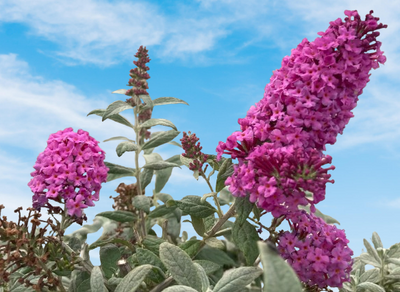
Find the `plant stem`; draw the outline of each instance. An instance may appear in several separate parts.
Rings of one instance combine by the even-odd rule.
[[[217,206],[217,213],[219,218],[223,217],[223,213],[218,200],[217,199],[217,195],[216,193],[213,197],[215,205]],[[204,178],[208,185],[212,193],[213,192],[214,194],[214,191],[212,186],[209,181],[209,180],[205,175],[203,171],[201,169],[201,176]]]

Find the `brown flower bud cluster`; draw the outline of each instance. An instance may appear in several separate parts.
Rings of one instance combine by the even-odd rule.
[[[182,144],[182,148],[186,151],[181,155],[188,158],[193,159],[193,162],[189,164],[189,168],[190,170],[202,172],[203,170],[202,171],[203,164],[207,161],[208,157],[208,155],[201,152],[202,148],[200,145],[200,142],[198,142],[199,138],[195,134],[191,134],[190,130],[187,135],[187,133],[183,131],[183,138],[180,140]]]
[[[46,221],[40,220],[41,214],[32,208],[26,209],[29,211],[27,216],[21,216],[22,207],[18,207],[14,212],[19,214],[18,222],[8,221],[6,216],[0,217],[0,287],[4,286],[11,281],[17,280],[12,276],[17,272],[21,272],[25,275],[19,277],[17,281],[27,287],[31,287],[37,291],[43,291],[45,286],[49,291],[59,291],[58,287],[62,284],[57,275],[52,271],[72,271],[75,261],[77,255],[71,254],[70,256],[65,252],[59,237],[46,235],[48,228],[51,227],[51,233],[61,235],[59,225],[55,225],[50,218]],[[0,216],[4,206],[0,204]],[[41,223],[47,224],[44,227],[40,228]],[[50,267],[51,261],[53,263]]]
[[[112,205],[113,209],[117,210],[130,211],[134,212],[136,210],[133,205],[132,202],[133,197],[138,196],[136,183],[131,184],[127,185],[124,183],[120,183],[115,191],[119,194],[119,195],[115,197],[109,196],[114,200],[114,204]],[[142,192],[143,196],[145,194],[145,190],[143,188]]]

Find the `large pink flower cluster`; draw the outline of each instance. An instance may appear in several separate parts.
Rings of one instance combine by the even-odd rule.
[[[341,288],[343,282],[350,280],[350,274],[352,267],[352,258],[353,252],[348,246],[348,241],[343,230],[337,229],[336,226],[327,224],[321,219],[312,214],[307,214],[304,210],[302,213],[295,216],[291,216],[289,222],[292,226],[292,231],[283,233],[279,239],[278,249],[283,258],[287,260],[303,282],[311,286],[317,285],[320,289],[328,286]]]
[[[105,153],[98,145],[98,141],[91,137],[87,132],[80,129],[76,134],[71,127],[53,134],[51,134],[47,142],[47,146],[44,152],[40,153],[34,166],[35,171],[31,173],[32,178],[28,185],[34,194],[33,199],[33,207],[37,209],[50,206],[49,199],[62,203],[66,203],[66,207],[70,216],[81,217],[83,209],[89,206],[94,206],[93,201],[99,201],[99,192],[101,188],[101,183],[106,182],[108,169],[104,163]]]

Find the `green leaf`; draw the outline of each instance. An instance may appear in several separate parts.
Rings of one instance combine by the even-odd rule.
[[[375,249],[380,248],[378,247],[383,248],[383,244],[379,236],[376,232],[373,232],[372,237],[372,241],[374,245]]]
[[[172,244],[166,242],[160,245],[160,258],[171,274],[178,284],[189,286],[200,292],[202,288],[200,276],[199,275],[197,269],[191,259],[183,250],[176,246]]]
[[[230,191],[228,186],[226,186],[220,191],[220,195],[219,195],[218,199],[221,205],[225,205],[233,202],[235,199]]]
[[[389,275],[385,275],[386,278],[391,279],[400,280],[400,267],[396,267],[398,268],[393,269],[390,273]]]
[[[241,224],[245,222],[246,221],[254,206],[254,203],[251,203],[249,200],[248,196],[246,197],[237,197],[236,200],[235,207],[237,215],[238,215],[235,222],[236,222],[239,224]]]
[[[102,117],[102,121],[104,121],[114,115],[118,114],[123,111],[129,109],[133,109],[134,107],[126,102],[118,100],[109,105],[105,111]]]
[[[140,148],[136,144],[130,141],[124,141],[126,142],[121,142],[118,146],[117,145],[116,152],[119,157],[123,155],[122,154],[128,151],[130,152],[135,151],[136,151]]]
[[[115,164],[107,162],[105,162],[105,164],[109,169],[108,173],[107,174],[107,182],[120,178],[130,176],[136,176],[136,171],[134,168],[130,168]]]
[[[132,203],[135,208],[143,211],[147,213],[147,215],[150,211],[150,200],[147,196],[143,195],[139,195],[134,197],[133,198]]]
[[[171,141],[180,134],[180,132],[175,130],[168,130],[170,131],[165,131],[152,138],[148,141],[142,146],[142,150],[156,147],[164,144]]]
[[[126,89],[120,89],[115,91],[111,92],[114,94],[124,94],[125,95],[127,91]]]
[[[173,141],[167,143],[169,144],[180,147],[181,149],[182,147],[182,145],[180,143]]]
[[[377,283],[381,280],[380,269],[376,268],[372,269],[371,269],[362,274],[359,279],[360,282],[368,282]]]
[[[146,249],[150,250],[158,256],[159,256],[159,248],[162,243],[165,242],[163,239],[155,237],[156,236],[147,235],[147,236],[143,241],[142,243]]]
[[[195,256],[199,250],[202,244],[200,240],[195,239],[191,239],[179,245],[179,247],[191,257]]]
[[[211,261],[205,260],[195,260],[194,263],[196,263],[202,266],[205,271],[207,275],[213,274],[214,273],[221,268],[221,265],[215,263]]]
[[[164,271],[167,269],[166,268],[157,255],[149,250],[140,248],[137,248],[136,251],[137,258],[140,264],[140,265],[149,264],[160,268],[160,269]]]
[[[115,292],[135,292],[139,287],[144,280],[148,273],[152,270],[152,266],[150,265],[142,265],[135,268],[127,274],[116,288]]]
[[[242,251],[244,256],[246,260],[247,265],[253,265],[255,261],[258,256],[257,242],[259,238],[258,234],[253,225],[246,221],[242,223],[238,222],[239,216],[234,224],[232,231],[232,238],[237,247]]]
[[[175,201],[178,207],[183,211],[183,215],[187,215],[186,214],[195,216],[200,218],[204,218],[216,212],[215,208],[210,204],[207,202],[201,202],[201,198],[202,197],[189,195],[190,196],[186,196],[179,201]]]
[[[127,126],[131,128],[134,128],[134,126],[124,117],[118,114],[116,114],[107,118],[110,119],[114,121]],[[106,110],[104,109],[97,109],[92,111],[86,116],[92,115],[90,114],[95,114],[99,116],[103,117],[104,114]]]
[[[172,167],[179,167],[179,165],[177,164],[165,161],[157,161],[155,162],[147,163],[142,167],[146,169],[160,170]]]
[[[108,244],[106,245],[101,247],[100,250],[100,257],[101,267],[106,277],[107,278],[111,278],[112,275],[118,270],[117,263],[118,260],[121,259],[121,254],[119,249],[116,245],[112,244]]]
[[[198,291],[188,286],[182,285],[174,285],[176,286],[169,287],[163,290],[163,292],[196,292]]]
[[[366,239],[363,239],[364,245],[366,247],[368,254],[369,254],[379,263],[381,263],[381,258],[379,256],[377,252]]]
[[[117,211],[106,211],[98,214],[95,216],[100,216],[119,222],[123,223],[126,222],[132,222],[137,220],[137,216],[133,213],[129,211],[115,210]]]
[[[225,249],[225,244],[220,240],[214,237],[210,237],[205,240],[205,243],[209,246],[213,248],[220,249],[222,250]]]
[[[340,225],[339,221],[338,221],[332,217],[328,215],[323,214],[323,213],[316,208],[315,215],[316,216],[322,219],[328,224],[332,224],[336,223]],[[298,208],[304,210],[306,210],[309,214],[310,212],[310,205],[305,206],[299,205]]]
[[[100,267],[97,266],[92,269],[90,280],[90,287],[92,291],[105,292],[109,292],[104,284],[104,282],[103,275]]]
[[[200,277],[201,281],[201,285],[202,289],[201,290],[202,292],[206,292],[208,289],[210,285],[210,284],[209,280],[205,271],[201,265],[197,263],[194,263],[195,266],[197,270],[198,274]]]
[[[161,191],[168,181],[172,173],[173,169],[173,167],[169,167],[171,168],[167,168],[160,170],[158,170],[154,173],[156,174],[155,187],[154,191],[157,193],[161,192]],[[171,157],[164,161],[174,163],[180,166],[182,165],[182,164],[179,157],[181,155],[175,155]]]
[[[177,130],[176,126],[170,121],[166,119],[148,119],[150,120],[146,120],[144,123],[140,124],[140,128],[150,128],[157,125],[167,126],[172,128],[175,130]]]
[[[400,258],[400,243],[395,243],[397,244],[392,245],[389,249],[387,253],[387,256],[391,258]]]
[[[111,141],[116,140],[124,140],[132,142],[134,142],[134,141],[127,138],[123,136],[115,136],[117,137],[113,137],[105,140],[103,142]]]
[[[219,170],[218,177],[217,175],[216,187],[215,191],[218,192],[220,192],[225,186],[225,180],[230,176],[233,174],[234,169],[232,161],[232,159],[226,159],[222,164]]]
[[[92,292],[92,291],[94,292],[95,290],[91,290],[90,283],[91,285],[91,283],[90,279],[87,279],[85,280],[78,285],[77,288],[76,292]]]
[[[357,285],[356,290],[358,292],[368,291],[369,292],[385,292],[385,290],[383,288],[376,284],[368,282],[364,282]]]
[[[193,227],[199,236],[204,237],[205,231],[205,226],[202,218],[197,217],[195,216],[191,216],[192,223]]]
[[[173,212],[177,207],[176,205],[169,207],[168,207],[165,205],[161,205],[157,207],[148,214],[148,217],[153,218],[158,218]]]
[[[218,249],[212,248],[206,245],[206,246],[202,248],[198,254],[196,255],[196,259],[199,260],[206,260],[211,261],[218,264],[222,266],[235,266],[235,263],[232,258],[228,256],[225,252]]]
[[[99,240],[97,240],[89,246],[89,250],[95,249],[95,248],[104,246],[110,243],[116,243],[124,245],[134,252],[135,248],[132,243],[126,240],[119,238],[114,237],[106,240],[97,239]]]
[[[359,257],[361,261],[365,264],[368,264],[373,266],[379,268],[381,267],[381,263],[376,261],[376,259],[374,257],[367,253],[362,253]]]
[[[389,258],[386,260],[389,264],[390,263],[400,266],[400,259],[394,258]]]
[[[213,292],[239,292],[244,291],[245,287],[254,281],[258,277],[262,274],[262,270],[257,267],[241,267],[226,271],[221,279],[218,281],[213,290]],[[275,290],[278,291],[283,291],[281,290]]]
[[[290,266],[282,258],[277,251],[275,246],[271,243],[265,243],[260,241],[258,244],[261,256],[261,260],[264,272],[264,292],[273,292],[277,291],[284,292],[302,292],[302,286],[296,274]]]
[[[143,169],[140,174],[140,181],[142,189],[142,190],[146,188],[151,182],[154,172],[154,170],[150,169]]]
[[[189,104],[180,99],[172,97],[159,97],[161,98],[154,99],[153,102],[154,106],[169,104],[184,104],[188,105]]]
[[[139,95],[139,98],[143,100],[145,104],[145,106],[143,107],[141,111],[147,110],[148,109],[152,109],[154,105],[153,106],[153,101],[149,95]]]

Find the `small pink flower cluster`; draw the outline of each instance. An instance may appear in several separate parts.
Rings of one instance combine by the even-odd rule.
[[[208,157],[209,156],[201,152],[202,148],[200,145],[199,138],[195,135],[197,134],[191,134],[190,130],[187,135],[187,133],[183,131],[183,138],[181,139],[180,140],[182,144],[182,148],[186,151],[182,155],[183,157],[187,157],[188,158],[193,159],[193,162],[189,164],[189,169],[195,171],[202,171],[203,164],[207,161]]]
[[[34,194],[33,199],[33,207],[37,209],[50,206],[49,199],[62,203],[66,203],[66,207],[70,216],[81,217],[83,209],[89,206],[94,206],[93,201],[99,201],[99,192],[101,188],[101,183],[106,182],[108,169],[104,164],[105,152],[98,146],[98,142],[85,131],[79,129],[76,134],[71,127],[53,134],[51,134],[47,142],[47,146],[44,152],[40,153],[34,166],[35,171],[31,173],[32,178],[28,185]]]
[[[278,249],[283,258],[287,260],[303,282],[311,286],[316,285],[320,288],[328,286],[341,288],[343,282],[349,281],[352,263],[352,258],[353,252],[348,246],[348,241],[343,230],[337,229],[336,226],[327,224],[321,219],[312,214],[307,214],[304,210],[302,213],[291,218],[292,223],[292,232],[284,232],[279,239]]]

